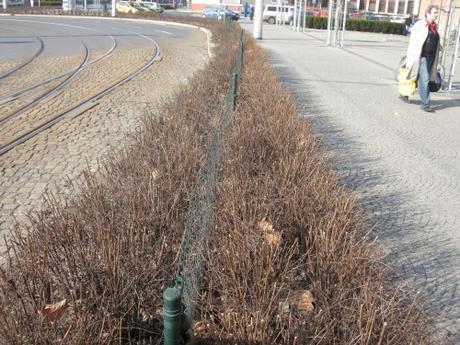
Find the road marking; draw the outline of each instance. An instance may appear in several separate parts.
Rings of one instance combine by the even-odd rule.
[[[169,32],[164,30],[152,29],[153,31],[163,33],[169,35],[173,35],[173,33]]]

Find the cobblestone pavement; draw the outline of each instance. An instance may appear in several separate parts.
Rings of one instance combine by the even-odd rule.
[[[260,43],[266,50],[279,78],[290,91],[311,125],[314,132],[324,143],[331,157],[331,162],[340,174],[346,186],[357,196],[359,204],[369,215],[369,219],[387,260],[395,265],[398,281],[421,293],[426,299],[427,305],[440,329],[441,339],[432,343],[460,344],[460,301],[458,289],[460,273],[460,137],[459,94],[438,93],[431,96],[437,113],[429,114],[420,110],[418,95],[408,104],[399,101],[393,71],[407,46],[407,38],[399,36],[347,32],[345,49],[326,47],[325,42],[326,32],[311,30],[305,33],[295,33],[290,29],[264,25],[264,38]]]
[[[129,82],[103,98],[98,106],[74,118],[65,119],[41,134],[0,157],[0,233],[3,237],[14,227],[15,221],[27,221],[26,213],[31,210],[39,210],[43,201],[43,192],[50,191],[65,190],[69,180],[78,181],[84,169],[96,170],[106,153],[129,143],[129,136],[134,133],[141,117],[149,107],[154,107],[165,97],[169,96],[191,77],[194,72],[203,67],[208,59],[206,36],[201,30],[189,29],[179,38],[165,39],[159,42],[163,58]],[[3,244],[0,251],[4,251]]]
[[[18,86],[23,87],[35,84],[42,81],[43,75],[48,75],[52,76],[67,72],[76,66],[81,62],[82,56],[56,56],[52,57],[49,56],[45,57],[39,57],[13,74],[14,76],[0,80],[0,96],[7,95],[18,89]],[[13,67],[10,61],[0,64],[0,70],[6,71]]]
[[[82,100],[88,98],[107,87],[111,85],[130,73],[143,66],[155,53],[156,49],[141,48],[141,49],[122,50],[117,51],[109,58],[96,63],[81,71],[66,87],[59,91],[58,95],[42,102],[38,105],[20,115],[2,124],[0,128],[0,145],[3,145],[28,132],[38,125],[49,121],[51,118],[77,104]],[[27,93],[17,99],[2,106],[2,110],[7,114],[30,102],[35,97]],[[45,86],[45,90],[49,89],[57,83]],[[36,89],[32,92],[36,93]]]

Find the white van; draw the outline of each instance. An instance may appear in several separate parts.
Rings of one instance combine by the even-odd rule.
[[[263,13],[263,20],[268,22],[270,24],[275,24],[277,19],[277,14],[281,22],[286,24],[290,23],[293,19],[294,10],[294,6],[279,6],[275,4],[266,4]]]

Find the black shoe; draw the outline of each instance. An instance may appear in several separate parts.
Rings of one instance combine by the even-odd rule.
[[[425,107],[421,109],[425,111],[425,112],[434,113],[435,111],[431,106],[427,106],[429,107]]]
[[[399,97],[403,102],[407,103],[410,103],[409,98],[408,96],[401,96]]]

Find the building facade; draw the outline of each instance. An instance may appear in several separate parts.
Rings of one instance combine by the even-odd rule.
[[[408,15],[413,14],[419,17],[423,16],[427,6],[434,3],[444,10],[442,15],[446,14],[450,6],[451,0],[441,0],[437,1],[429,0],[350,0],[350,8],[356,11],[398,15]],[[456,4],[456,9],[457,19],[460,12],[460,0],[453,0]]]
[[[191,4],[191,8],[194,10],[201,10],[206,7],[215,7],[224,6],[229,9],[239,11],[241,8],[241,4],[242,6],[241,0],[192,0]]]

